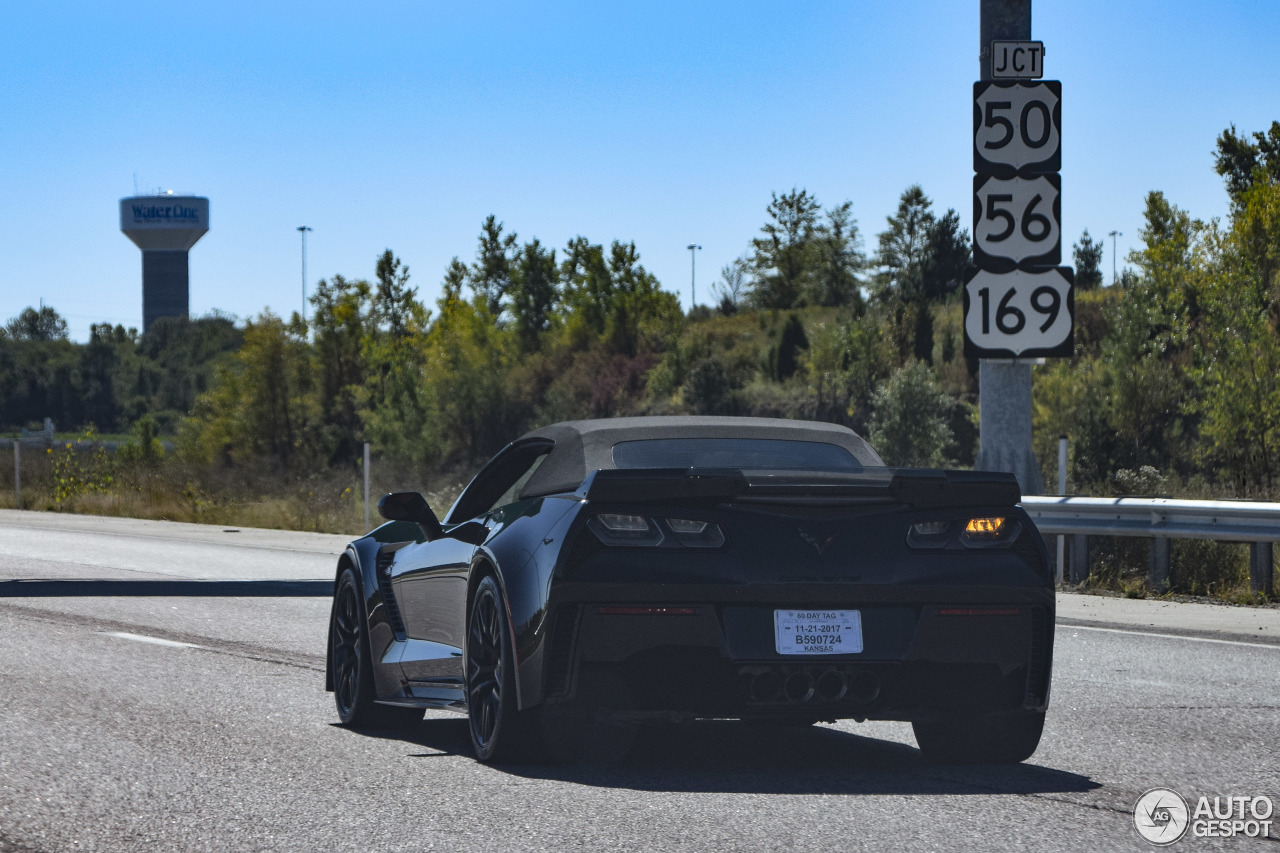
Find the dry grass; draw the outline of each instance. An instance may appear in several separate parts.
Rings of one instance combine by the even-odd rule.
[[[188,522],[359,535],[365,531],[362,474],[356,469],[298,472],[234,469],[208,465],[194,465],[170,458],[154,466],[123,464],[113,460],[99,481],[106,486],[70,490],[55,483],[53,455],[24,450],[22,462],[22,505],[24,509]],[[473,471],[417,476],[405,467],[376,459],[372,460],[370,523],[376,525],[381,521],[376,510],[376,499],[388,491],[421,490],[439,516],[447,510]],[[15,508],[12,455],[8,453],[5,465],[0,466],[0,507]],[[80,449],[80,458],[89,466],[90,450]]]

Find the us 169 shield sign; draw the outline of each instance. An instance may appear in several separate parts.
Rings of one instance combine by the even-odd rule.
[[[964,290],[965,356],[985,358],[1022,358],[1071,356],[1073,349],[1074,271],[1068,267],[1056,267],[1038,271],[1017,270],[1001,273],[980,270],[968,277]]]

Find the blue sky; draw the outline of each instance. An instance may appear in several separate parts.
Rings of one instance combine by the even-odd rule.
[[[689,242],[697,242],[699,302],[722,267],[743,252],[764,221],[770,193],[803,186],[827,206],[850,199],[868,250],[906,186],[919,182],[940,211],[955,207],[967,228],[972,210],[971,90],[978,73],[978,0],[898,2],[512,3],[70,3],[10,1],[2,13],[0,79],[0,322],[42,299],[68,317],[73,338],[83,341],[95,320],[141,326],[140,252],[118,230],[118,200],[135,192],[161,188],[210,197],[212,229],[190,253],[192,313],[219,309],[243,317],[301,307],[299,225],[309,225],[308,277],[372,277],[376,255],[390,247],[411,267],[413,282],[431,305],[451,256],[472,260],[480,224],[492,212],[520,237],[559,247],[579,233],[594,241],[635,240],[644,264],[689,304]],[[1226,215],[1226,198],[1211,159],[1215,137],[1227,126],[1260,131],[1280,117],[1280,3],[1256,2],[1033,0],[1033,37],[1046,43],[1046,77],[1063,82],[1063,230],[1068,240],[1120,230],[1120,259],[1137,244],[1145,193],[1156,188],[1200,219]]]

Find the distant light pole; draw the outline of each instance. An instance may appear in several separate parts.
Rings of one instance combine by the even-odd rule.
[[[1116,238],[1119,236],[1123,236],[1122,232],[1114,230],[1109,233],[1113,240],[1113,287],[1116,283],[1117,278],[1116,269]]]
[[[296,228],[301,234],[301,265],[302,287],[302,317],[305,323],[307,311],[306,307],[307,295],[306,251],[306,233],[314,230],[312,228],[304,225]]]
[[[696,251],[703,248],[699,245],[690,243],[687,247],[691,254],[691,309],[696,306]]]

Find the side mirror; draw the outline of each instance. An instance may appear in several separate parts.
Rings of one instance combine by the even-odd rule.
[[[378,502],[379,515],[389,520],[410,522],[418,524],[429,542],[443,535],[441,526],[422,494],[415,492],[386,493]]]
[[[471,520],[456,526],[449,530],[446,536],[470,545],[479,546],[487,540],[490,530],[486,525],[475,520]]]

